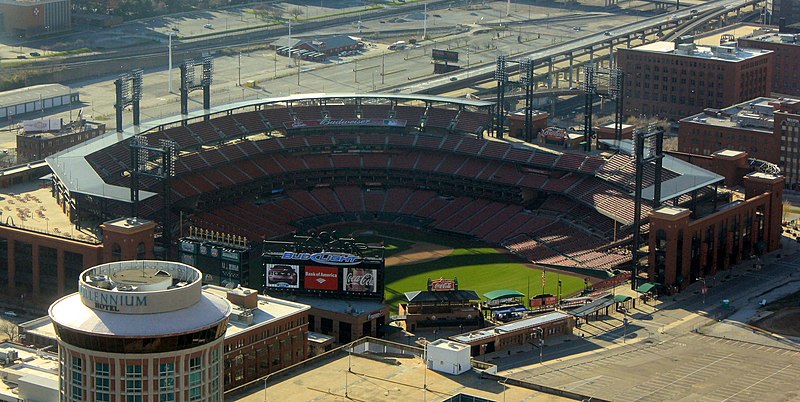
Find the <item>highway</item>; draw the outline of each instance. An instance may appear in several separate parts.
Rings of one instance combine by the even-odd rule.
[[[760,0],[718,0],[661,15],[655,17],[621,26],[608,33],[600,33],[587,36],[568,42],[513,56],[512,60],[528,59],[536,61],[536,65],[540,67],[543,63],[552,58],[583,50],[590,47],[605,44],[614,39],[626,39],[630,36],[638,34],[648,30],[655,29],[669,22],[678,21],[689,18],[696,14],[703,14],[708,12],[730,10],[736,7],[742,7],[758,3]],[[437,78],[424,80],[395,88],[396,92],[407,93],[426,93],[443,92],[442,88],[453,87],[450,77],[456,77],[462,85],[490,78],[495,74],[495,63],[487,63],[469,71]],[[596,55],[602,54],[598,51]],[[510,64],[510,68],[514,65]]]

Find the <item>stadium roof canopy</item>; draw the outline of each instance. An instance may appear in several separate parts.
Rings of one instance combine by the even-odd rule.
[[[428,103],[448,103],[462,106],[477,107],[492,107],[495,102],[432,95],[414,94],[372,93],[308,93],[279,97],[249,100],[226,104],[206,110],[197,110],[184,115],[177,114],[164,118],[144,123],[137,127],[131,125],[120,133],[113,131],[80,144],[45,159],[60,183],[71,193],[80,194],[122,202],[130,202],[130,188],[107,184],[86,160],[88,155],[125,140],[135,135],[142,134],[159,127],[172,125],[187,120],[197,119],[207,115],[223,113],[257,106],[286,103],[339,99],[367,99],[376,100],[381,99],[407,101],[422,101]],[[139,199],[144,200],[155,195],[155,193],[140,190]]]
[[[707,186],[716,184],[724,181],[724,177],[674,157],[665,154],[662,160],[662,167],[678,174],[677,177],[661,182],[661,200],[669,200],[702,188]],[[633,156],[633,144],[632,140],[615,140],[601,139],[598,141],[612,148],[617,149],[626,154]],[[654,196],[654,186],[650,186],[642,189],[642,198],[648,200],[653,200]]]
[[[458,302],[480,300],[480,298],[474,290],[451,290],[449,291],[418,291],[406,292],[405,295],[408,301],[416,303],[427,302]]]
[[[485,293],[483,296],[489,300],[493,300],[510,298],[519,297],[524,297],[524,294],[515,290],[503,289],[501,290],[496,290]]]

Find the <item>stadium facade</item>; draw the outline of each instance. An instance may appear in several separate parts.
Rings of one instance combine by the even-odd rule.
[[[143,217],[159,221],[165,209],[175,223],[182,214],[184,224],[243,237],[253,241],[284,238],[346,222],[364,222],[373,225],[400,225],[445,232],[503,246],[530,262],[602,277],[629,266],[632,257],[627,249],[634,219],[633,187],[635,174],[631,140],[597,140],[600,150],[590,153],[491,137],[492,102],[423,95],[381,94],[303,94],[284,97],[241,102],[160,120],[117,134],[105,135],[46,159],[52,173],[52,193],[67,215],[102,221],[131,212],[130,172],[131,138],[135,135],[154,145],[165,139],[177,144],[174,175],[169,179],[169,200],[164,198],[164,184],[155,179],[141,181],[139,210]],[[668,155],[663,161],[661,204],[687,208],[697,217],[729,207],[737,200],[721,188],[727,175],[704,169]],[[647,221],[653,209],[654,164],[645,166],[642,217]],[[0,259],[0,271],[10,272],[8,260],[17,257],[6,247],[6,261]],[[750,170],[738,172],[740,178]]]

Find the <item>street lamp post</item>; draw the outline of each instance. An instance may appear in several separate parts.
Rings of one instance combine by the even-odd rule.
[[[172,38],[174,34],[173,32],[169,32],[168,35],[169,40],[168,45],[168,92],[172,94]]]
[[[623,343],[627,342],[626,341],[627,335],[627,327],[629,323],[629,321],[627,317],[627,309],[624,309],[623,312],[624,316],[623,321],[624,332],[623,339]]]

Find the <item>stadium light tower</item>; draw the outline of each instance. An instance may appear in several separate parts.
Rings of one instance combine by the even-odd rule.
[[[643,181],[645,167],[652,162],[654,166],[653,196],[652,205],[654,210],[661,204],[661,186],[663,151],[663,130],[651,123],[646,130],[635,129],[633,133],[633,152],[635,160],[635,168],[634,217],[633,230],[631,286],[634,291],[638,286],[637,282],[641,260],[648,254],[641,251],[641,220]]]

